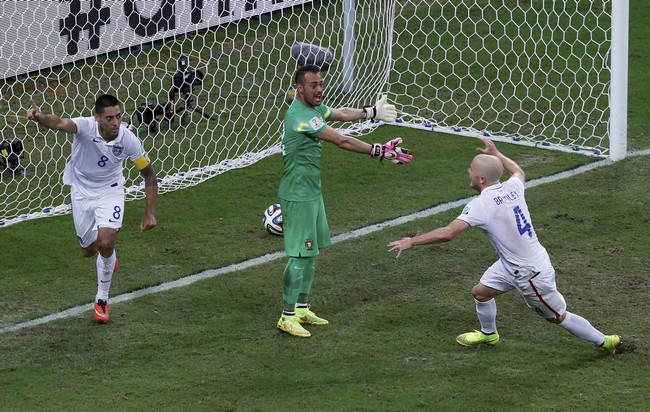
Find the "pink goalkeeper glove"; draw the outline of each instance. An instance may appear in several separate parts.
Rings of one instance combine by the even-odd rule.
[[[373,143],[370,155],[374,158],[379,157],[380,161],[386,159],[391,161],[396,164],[406,164],[411,162],[413,158],[411,150],[396,146],[401,143],[402,139],[398,137],[383,145],[379,143]]]

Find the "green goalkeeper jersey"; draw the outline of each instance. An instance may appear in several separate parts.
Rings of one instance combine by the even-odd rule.
[[[283,200],[294,201],[310,201],[318,199],[322,195],[321,186],[321,175],[320,164],[322,149],[322,141],[316,137],[320,133],[326,128],[326,120],[330,117],[332,112],[330,108],[324,104],[311,108],[305,106],[296,98],[286,113],[284,121],[284,131],[282,141],[282,149],[284,172],[280,182],[278,197]]]

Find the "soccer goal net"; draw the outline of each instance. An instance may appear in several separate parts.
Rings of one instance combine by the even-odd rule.
[[[45,111],[65,117],[91,116],[95,98],[104,92],[116,95],[122,102],[131,128],[139,135],[159,175],[160,193],[193,186],[230,169],[244,167],[279,151],[282,115],[293,97],[292,75],[298,65],[313,61],[325,70],[327,105],[361,107],[385,93],[400,111],[396,125],[469,136],[483,135],[510,142],[614,158],[624,157],[627,56],[627,1],[482,0],[225,0],[89,1],[0,1],[0,84],[1,98],[0,149],[1,193],[0,226],[69,212],[69,195],[60,178],[71,149],[71,136],[42,128],[24,117],[31,98]],[[132,166],[127,164],[127,200],[144,197],[143,183]],[[336,124],[345,133],[362,136],[383,123]]]

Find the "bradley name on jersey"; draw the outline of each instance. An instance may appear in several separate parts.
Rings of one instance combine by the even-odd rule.
[[[516,191],[512,191],[509,193],[505,194],[502,196],[497,196],[493,198],[493,200],[497,206],[498,205],[505,204],[513,202],[519,199],[519,195]]]

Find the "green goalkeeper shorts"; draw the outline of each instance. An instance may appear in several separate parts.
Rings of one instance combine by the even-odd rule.
[[[322,196],[318,200],[299,202],[280,200],[283,220],[283,232],[286,254],[290,257],[303,257],[318,256],[320,248],[324,248],[331,245],[330,233],[323,201]]]

